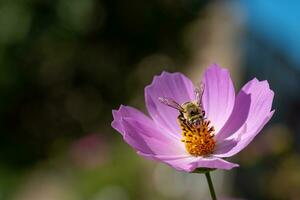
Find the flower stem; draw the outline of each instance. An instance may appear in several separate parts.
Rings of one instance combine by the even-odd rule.
[[[210,174],[210,172],[206,172],[205,174],[208,184],[212,200],[217,200],[217,199],[214,189]]]

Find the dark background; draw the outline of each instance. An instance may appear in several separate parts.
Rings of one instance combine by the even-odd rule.
[[[222,172],[213,179],[222,185],[217,190],[220,195],[253,199],[298,199],[300,184],[300,160],[299,156],[300,110],[300,60],[295,54],[300,46],[297,36],[300,30],[294,22],[297,14],[289,18],[284,16],[292,9],[300,8],[299,4],[292,5],[260,4],[256,1],[234,1],[156,0],[147,1],[131,0],[126,1],[68,0],[2,0],[0,4],[0,184],[0,199],[42,199],[89,199],[93,200],[112,199],[196,199],[202,199],[201,195],[207,196],[205,183],[197,182],[188,186],[176,185],[172,188],[165,188],[160,186],[175,178],[179,181],[194,179],[187,175],[181,175],[168,168],[149,161],[145,161],[134,153],[115,131],[109,126],[112,120],[111,111],[121,104],[132,105],[144,111],[143,88],[150,83],[154,75],[159,74],[163,70],[184,72],[196,82],[202,76],[200,72],[209,64],[214,62],[230,68],[237,88],[253,77],[267,79],[275,93],[274,107],[276,112],[272,120],[251,145],[234,159],[242,166],[230,172]],[[170,174],[161,179],[157,178],[165,169]],[[197,190],[198,185],[202,187],[203,194]],[[176,191],[176,187],[182,188],[181,193]],[[224,183],[232,186],[222,187]]]

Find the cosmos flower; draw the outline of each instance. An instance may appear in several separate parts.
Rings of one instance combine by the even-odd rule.
[[[237,95],[235,95],[235,90],[228,70],[219,67],[218,65],[214,64],[206,70],[203,77],[200,81],[203,86],[203,96],[200,97],[199,105],[204,111],[199,125],[194,125],[184,120],[185,109],[180,111],[187,103],[199,101],[199,94],[190,79],[180,73],[173,73],[163,72],[160,76],[155,76],[151,84],[145,88],[145,100],[147,109],[150,117],[135,108],[121,105],[118,110],[113,110],[113,118],[112,127],[120,132],[126,142],[135,149],[138,154],[146,158],[163,162],[180,171],[192,172],[199,168],[224,169],[228,170],[239,165],[225,160],[227,158],[236,154],[246,147],[262,129],[272,116],[275,110],[271,111],[274,92],[270,89],[267,81],[260,81],[255,78],[250,81],[243,86]],[[167,106],[163,98],[169,99],[173,101],[175,105]],[[176,105],[180,108],[175,109]]]

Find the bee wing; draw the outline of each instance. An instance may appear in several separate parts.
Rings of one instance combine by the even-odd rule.
[[[195,91],[196,101],[199,107],[202,107],[202,99],[204,91],[205,86],[203,82],[202,81],[199,85],[199,87],[196,87],[194,93]]]
[[[170,107],[177,109],[179,111],[183,112],[183,109],[181,105],[179,104],[174,100],[170,98],[164,97],[160,97],[158,98],[160,102]]]

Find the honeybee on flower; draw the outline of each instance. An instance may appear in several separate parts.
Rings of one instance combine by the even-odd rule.
[[[173,73],[163,72],[160,76],[155,76],[152,83],[145,88],[145,99],[149,117],[136,109],[128,106],[122,106],[117,110],[113,110],[113,118],[112,127],[120,132],[126,142],[136,150],[138,154],[146,158],[156,160],[167,164],[176,169],[181,171],[192,172],[200,168],[221,169],[231,169],[239,164],[232,163],[224,159],[235,155],[247,146],[262,129],[271,118],[274,112],[272,105],[274,93],[270,88],[267,81],[260,81],[255,78],[244,85],[241,89],[239,93],[235,96],[235,90],[228,70],[222,68],[215,64],[210,67],[206,70],[202,79],[200,87],[195,89],[193,84],[190,79],[180,73]]]

